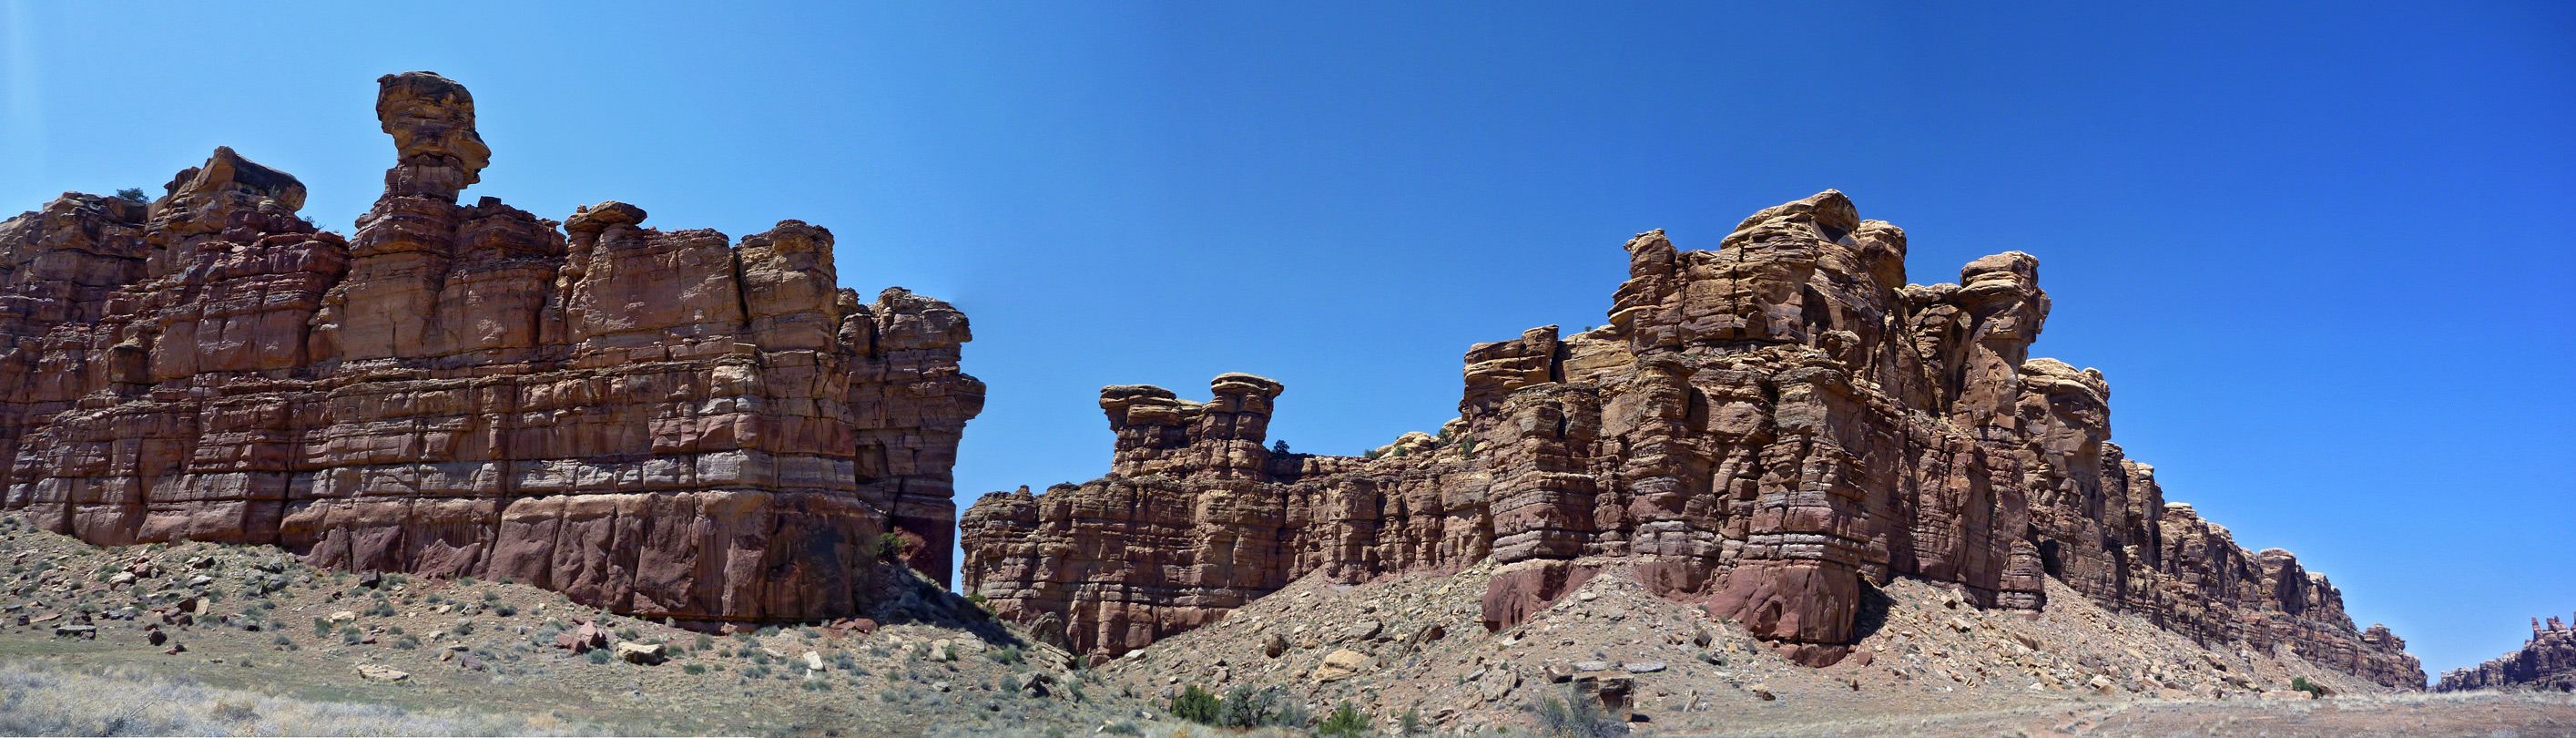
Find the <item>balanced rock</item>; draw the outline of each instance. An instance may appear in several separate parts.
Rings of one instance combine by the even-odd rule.
[[[466,88],[434,73],[414,72],[381,77],[375,109],[396,154],[381,197],[346,237],[299,218],[307,189],[294,177],[218,147],[202,166],[182,170],[151,203],[73,193],[0,224],[0,467],[9,471],[1,504],[42,528],[105,546],[184,540],[277,545],[319,567],[526,582],[608,610],[657,619],[728,621],[824,620],[862,614],[896,562],[945,579],[953,533],[951,468],[963,425],[980,411],[985,388],[957,367],[969,323],[950,305],[893,287],[870,300],[838,285],[831,231],[791,219],[737,242],[715,231],[648,228],[643,208],[612,202],[576,211],[560,223],[487,197],[462,205],[457,197],[490,162]],[[907,542],[895,563],[880,554],[887,534]]]
[[[1682,251],[1659,230],[1636,235],[1621,248],[1630,276],[1612,295],[1604,326],[1568,336],[1552,325],[1467,349],[1458,418],[1358,457],[1302,454],[1264,446],[1282,384],[1246,373],[1217,376],[1204,403],[1155,386],[1106,386],[1099,399],[1115,438],[1108,475],[1086,483],[986,495],[962,516],[965,585],[1003,617],[1025,623],[1057,618],[1074,651],[1118,654],[1215,621],[1234,609],[1316,572],[1341,584],[1495,564],[1481,607],[1488,629],[1511,629],[1615,566],[1661,597],[1704,605],[1808,666],[1828,666],[1850,655],[1866,589],[1903,575],[1955,586],[1960,608],[2035,611],[2052,576],[2107,610],[2132,613],[2201,642],[2294,647],[2327,665],[2388,686],[2421,685],[2422,667],[2392,634],[2354,630],[2336,588],[2284,551],[2249,552],[2185,505],[2167,503],[2152,470],[2110,442],[2109,385],[2101,372],[2029,355],[2052,308],[2033,255],[2012,251],[1970,261],[1953,284],[1908,284],[1903,230],[1862,218],[1844,195],[1831,191],[1753,213],[1711,251]]]

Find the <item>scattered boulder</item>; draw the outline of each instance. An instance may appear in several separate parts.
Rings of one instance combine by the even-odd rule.
[[[646,644],[631,642],[620,642],[615,644],[614,655],[618,660],[633,664],[650,665],[661,663],[664,659],[665,647],[660,644]]]
[[[1357,676],[1371,666],[1373,659],[1364,653],[1348,649],[1341,649],[1328,654],[1310,674],[1311,678],[1318,682],[1330,682]]]
[[[356,671],[362,679],[378,681],[400,681],[408,679],[411,675],[406,672],[384,666],[372,664],[361,664],[356,667]]]

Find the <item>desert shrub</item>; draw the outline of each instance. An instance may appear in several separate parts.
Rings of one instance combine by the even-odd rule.
[[[327,635],[331,632],[332,628],[330,621],[323,617],[315,617],[312,621],[316,637]]]
[[[2322,698],[2328,695],[2329,691],[2324,685],[2313,682],[2302,676],[2293,678],[2291,685],[2292,690],[2307,692],[2316,697]]]
[[[1008,695],[1017,696],[1020,692],[1023,685],[1016,675],[1005,675],[998,678],[996,684],[998,690]]]
[[[1284,722],[1288,713],[1283,709],[1275,692],[1238,686],[1227,694],[1213,723],[1222,727],[1246,729],[1275,725],[1303,729],[1302,715],[1293,726]]]
[[[1216,725],[1222,717],[1220,700],[1217,696],[1194,684],[1186,687],[1183,691],[1172,698],[1169,711],[1175,718],[1205,724]]]
[[[404,635],[405,631],[402,627],[398,625],[388,626],[386,632],[393,635]]]
[[[458,620],[451,629],[455,634],[460,636],[471,635],[474,631],[476,626],[474,622],[470,620]]]
[[[1418,706],[1408,706],[1405,712],[1401,714],[1398,725],[1404,735],[1416,735],[1424,732],[1424,726],[1421,714]]]
[[[683,666],[683,671],[688,674],[693,675],[702,675],[708,670],[704,664],[692,663]]]
[[[288,646],[293,644],[292,640],[286,635],[281,633],[273,637],[272,641],[273,645],[280,646]]]
[[[876,539],[875,552],[880,557],[891,560],[901,558],[907,546],[905,539],[899,534],[890,532],[881,534]]]
[[[939,655],[940,661],[953,662],[958,660],[958,656],[956,646],[952,644],[944,647]]]
[[[1018,646],[1007,646],[1001,648],[988,650],[987,655],[995,662],[1007,665],[1015,665],[1023,662],[1025,656]]]
[[[508,617],[515,616],[518,611],[514,606],[508,603],[499,603],[494,606],[494,612],[501,617]]]
[[[499,600],[500,596],[498,592],[493,590],[486,590],[481,593],[481,599],[487,602],[491,602]]]
[[[705,651],[711,649],[714,644],[713,638],[709,635],[704,633],[698,633],[694,640],[693,650],[700,651]]]
[[[1608,738],[1627,734],[1625,723],[1612,718],[1602,711],[1597,701],[1578,691],[1569,691],[1570,699],[1560,699],[1551,695],[1532,705],[1531,709],[1537,719],[1537,730],[1547,738]]]
[[[610,655],[606,649],[593,649],[587,652],[587,658],[590,663],[594,664],[603,665],[610,662]]]
[[[832,667],[837,670],[846,672],[856,670],[856,663],[854,658],[845,652],[836,652],[828,658]]]
[[[763,627],[756,632],[755,636],[759,638],[765,638],[777,636],[782,631],[776,626],[772,625]]]
[[[376,617],[391,617],[397,615],[397,611],[390,603],[380,603],[369,609],[365,614]]]
[[[1316,726],[1315,735],[1321,738],[1365,738],[1370,731],[1370,725],[1374,718],[1369,714],[1359,711],[1351,702],[1344,700],[1335,711]]]
[[[1140,736],[1144,733],[1138,726],[1131,722],[1122,721],[1108,725],[1101,729],[1105,733],[1128,736]]]
[[[395,648],[407,650],[416,648],[420,645],[420,641],[414,636],[405,635],[392,644]]]
[[[425,599],[426,603],[435,605],[445,602],[447,598],[441,594],[430,594]]]
[[[766,665],[772,663],[772,659],[767,656],[765,652],[757,651],[749,651],[749,658],[755,665]]]
[[[616,630],[616,634],[621,640],[632,641],[638,640],[640,636],[637,630],[631,627],[622,627]]]
[[[141,203],[148,201],[142,188],[122,188],[115,191],[115,197],[132,202]]]

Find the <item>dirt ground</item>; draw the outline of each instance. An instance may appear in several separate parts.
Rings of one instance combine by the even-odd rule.
[[[2038,614],[1978,611],[1933,584],[1901,579],[1873,595],[1861,656],[1822,670],[1793,664],[1732,623],[1657,597],[1623,575],[1601,575],[1521,626],[1491,634],[1478,625],[1478,600],[1490,571],[1480,566],[1449,577],[1407,577],[1354,586],[1311,577],[1206,627],[1092,668],[999,622],[903,616],[970,606],[920,580],[884,610],[886,625],[866,634],[802,624],[720,636],[608,614],[521,584],[319,572],[272,548],[190,543],[101,549],[0,518],[0,668],[11,675],[0,713],[30,708],[115,714],[121,701],[156,694],[214,694],[182,724],[191,732],[243,732],[233,693],[322,705],[347,704],[437,718],[383,723],[382,733],[479,731],[641,735],[962,736],[1205,738],[1240,732],[1175,719],[1171,697],[1188,689],[1261,695],[1312,722],[1346,702],[1369,717],[1370,732],[1395,735],[1411,713],[1418,733],[1505,738],[1542,734],[1542,706],[1594,698],[1605,681],[1626,685],[1628,719],[1604,730],[1642,735],[1923,736],[2421,735],[2576,736],[2576,706],[2567,695],[2393,693],[2297,656],[2198,644],[2056,590]],[[556,647],[558,633],[595,623],[611,641],[663,647],[665,659],[644,665]],[[0,725],[99,725],[101,720],[0,721]],[[30,702],[26,686],[78,684]],[[2324,689],[2324,699],[2290,687],[2300,679]],[[1273,726],[1252,736],[1304,735]]]

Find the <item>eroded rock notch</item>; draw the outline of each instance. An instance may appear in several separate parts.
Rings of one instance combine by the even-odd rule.
[[[987,495],[964,514],[965,584],[1002,612],[1085,651],[1116,654],[1200,625],[1313,571],[1348,582],[1407,572],[1453,572],[1490,557],[1499,567],[1482,601],[1488,627],[1509,628],[1608,567],[1625,567],[1663,597],[1706,603],[1809,665],[1833,664],[1848,651],[1868,589],[1899,574],[1952,584],[1980,608],[2041,607],[2044,577],[2057,577],[2092,600],[2202,640],[2287,648],[2387,685],[2421,688],[2421,666],[2384,627],[2355,630],[2333,585],[2283,551],[2248,552],[2185,505],[2165,503],[2152,471],[2109,442],[2108,385],[2101,373],[2027,355],[2050,310],[2034,257],[2014,251],[1972,261],[1955,284],[1907,285],[1904,232],[1884,222],[1861,220],[1845,196],[1833,191],[1754,213],[1713,251],[1681,251],[1656,230],[1626,243],[1631,276],[1615,293],[1607,326],[1566,337],[1549,325],[1467,352],[1461,415],[1435,435],[1411,434],[1365,458],[1273,453],[1261,445],[1279,383],[1245,374],[1219,376],[1205,405],[1156,387],[1107,387],[1100,401],[1117,436],[1112,472],[1087,484]]]
[[[951,470],[962,426],[981,409],[984,387],[957,367],[969,323],[951,305],[894,288],[869,301],[837,285],[830,231],[793,220],[734,244],[715,231],[645,228],[645,210],[616,201],[579,209],[561,224],[488,198],[457,204],[489,160],[466,88],[430,72],[383,76],[376,109],[399,154],[381,198],[346,239],[297,217],[306,192],[297,179],[219,148],[204,166],[184,171],[151,203],[73,193],[0,225],[0,452],[9,464],[6,506],[45,528],[105,546],[186,539],[285,546],[318,566],[518,580],[622,613],[700,621],[819,619],[859,612],[893,534],[912,567],[944,577],[954,533]]]

